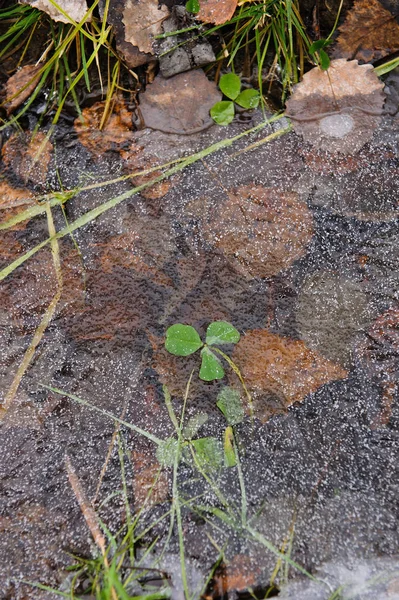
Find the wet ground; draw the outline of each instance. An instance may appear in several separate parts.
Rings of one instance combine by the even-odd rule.
[[[329,584],[314,583],[290,566],[276,570],[277,557],[254,537],[220,522],[212,512],[195,511],[192,505],[182,511],[186,555],[193,583],[205,578],[219,554],[218,548],[225,547],[225,585],[207,594],[236,596],[247,589],[266,590],[273,573],[282,598],[327,598],[341,585],[346,589],[344,598],[398,598],[399,434],[398,381],[399,355],[399,269],[398,146],[399,124],[398,116],[385,116],[371,143],[350,159],[318,154],[294,133],[234,156],[239,151],[285,124],[280,123],[209,156],[174,176],[168,186],[133,196],[59,242],[64,287],[59,304],[1,426],[0,598],[9,599],[56,597],[26,585],[21,580],[60,586],[74,554],[88,556],[95,548],[66,473],[65,458],[69,458],[88,498],[98,507],[106,497],[121,486],[118,454],[115,446],[105,474],[100,476],[115,428],[112,420],[42,387],[42,383],[74,394],[164,439],[174,431],[165,407],[161,384],[167,384],[178,412],[191,368],[198,368],[198,358],[174,358],[162,348],[166,329],[177,321],[195,326],[202,335],[212,320],[230,321],[243,335],[239,344],[226,350],[237,362],[254,397],[255,418],[237,426],[251,528],[307,570]],[[44,248],[6,279],[1,292],[3,361],[2,388],[7,391],[57,286],[50,249]],[[59,178],[66,188],[116,177],[124,172],[120,152],[109,150],[97,157],[65,123],[55,134],[46,185],[57,188]],[[160,164],[246,130],[261,120],[259,113],[252,120],[187,136],[169,135],[148,128],[134,135],[143,155]],[[122,426],[130,461],[126,470],[131,504],[138,509],[156,461],[152,444]],[[227,423],[216,407],[216,396],[225,382],[201,383],[195,371],[187,405],[188,417],[203,411],[210,415],[200,434],[221,437]],[[4,236],[4,265],[49,235],[44,214]],[[70,223],[90,209],[132,187],[128,181],[83,192],[65,204],[65,216]],[[181,467],[178,485],[183,499],[202,495],[201,506],[219,506],[217,498],[189,465]],[[223,469],[214,477],[229,502],[239,504],[243,495],[236,469]],[[124,521],[124,508],[116,497],[98,511],[113,531]],[[179,589],[178,544],[174,533],[162,565]],[[165,511],[172,496],[168,471],[146,519]],[[6,171],[9,182],[21,185],[21,176],[11,164]],[[59,209],[52,210],[57,230],[65,226],[65,217]],[[156,529],[161,541],[167,537],[168,521]],[[238,379],[229,372],[228,382],[239,389]]]

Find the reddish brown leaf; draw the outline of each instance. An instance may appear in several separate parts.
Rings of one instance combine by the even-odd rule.
[[[26,183],[30,183],[44,187],[46,182],[48,164],[50,160],[53,148],[52,144],[47,138],[45,133],[40,131],[35,134],[26,133],[20,134],[14,133],[4,145],[2,149],[2,154],[4,165],[20,179]]]
[[[220,25],[231,19],[236,9],[238,0],[200,0],[200,10],[196,16],[200,20],[205,23],[212,23],[216,25]]]
[[[54,295],[57,288],[57,281],[54,269],[53,260],[50,250],[44,249],[31,258],[24,268],[15,272],[12,278],[7,278],[2,285],[0,295],[1,305],[6,308],[15,320],[40,316],[47,308]],[[83,304],[84,296],[84,283],[82,275],[82,267],[80,258],[75,250],[71,250],[68,246],[63,250],[63,245],[61,241],[61,268],[63,280],[63,288],[60,302],[57,307],[57,312],[67,313],[76,311]]]
[[[242,592],[256,585],[260,572],[259,566],[256,563],[250,556],[239,554],[226,564],[221,565],[217,570],[213,582],[214,591],[212,597],[223,597],[230,593],[235,594],[238,592]]]
[[[287,103],[287,115],[292,119],[295,131],[302,135],[304,139],[319,149],[331,152],[340,152],[346,154],[357,152],[365,143],[369,141],[380,122],[385,97],[383,91],[384,83],[380,81],[371,65],[359,65],[356,60],[348,62],[343,58],[331,62],[329,71],[322,71],[318,66],[305,74],[302,82],[295,87],[293,94]]]
[[[266,422],[274,410],[268,403],[268,396],[273,402],[281,403],[278,412],[296,402],[300,402],[309,394],[328,382],[344,378],[348,375],[346,370],[312,351],[301,341],[278,336],[266,330],[251,330],[244,335],[234,349],[233,359],[240,369],[247,386],[253,394],[255,414],[262,422]]]
[[[242,186],[228,193],[228,198],[216,206],[211,215],[209,221],[203,228],[203,234],[206,240],[220,249],[235,269],[246,277],[270,277],[287,268],[296,260],[305,254],[307,246],[311,239],[313,231],[313,218],[306,204],[300,200],[297,194],[259,186]]]
[[[42,66],[40,65],[25,65],[12,76],[8,80],[5,87],[6,97],[5,107],[8,115],[10,114],[27,99],[34,90],[38,82],[38,78],[37,74],[40,70]]]
[[[345,21],[339,29],[340,33],[334,53],[334,57],[341,58],[356,59],[360,61],[369,62],[376,61],[399,50],[399,26],[394,15],[384,8],[378,0],[355,0],[353,7],[347,14]]]

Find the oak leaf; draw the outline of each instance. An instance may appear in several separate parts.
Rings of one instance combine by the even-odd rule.
[[[212,23],[216,25],[220,25],[230,20],[233,16],[236,9],[238,0],[200,0],[200,9],[196,17],[201,21],[205,23]]]
[[[366,62],[374,62],[399,50],[399,25],[397,21],[397,16],[393,15],[390,11],[383,7],[379,0],[355,0],[352,9],[347,12],[345,21],[339,29],[340,34],[334,52],[334,57],[354,59]]]
[[[295,86],[293,94],[287,102],[287,116],[292,119],[295,131],[307,141],[319,149],[331,152],[340,152],[346,154],[355,153],[372,138],[374,131],[380,123],[385,96],[382,90],[384,85],[375,74],[372,65],[361,65],[355,60],[348,62],[345,58],[332,61],[328,70],[324,71],[317,67],[305,74],[301,83]]]

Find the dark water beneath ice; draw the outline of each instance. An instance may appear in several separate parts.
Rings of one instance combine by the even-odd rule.
[[[94,547],[65,471],[65,455],[69,457],[89,498],[98,504],[120,485],[120,468],[116,449],[97,495],[96,490],[114,428],[112,420],[39,386],[46,384],[74,394],[164,439],[174,431],[164,405],[161,383],[167,383],[178,411],[191,368],[198,368],[197,359],[171,358],[162,348],[166,328],[177,321],[195,326],[202,336],[211,320],[231,321],[244,337],[254,330],[265,330],[269,345],[242,366],[254,388],[258,420],[237,426],[250,522],[254,529],[281,550],[291,543],[291,558],[313,574],[321,565],[321,579],[328,579],[330,588],[316,588],[305,580],[281,593],[283,598],[325,598],[340,585],[351,585],[349,598],[397,598],[399,572],[393,566],[399,553],[399,412],[398,405],[399,329],[398,120],[386,118],[371,144],[350,165],[333,163],[314,155],[293,133],[233,158],[231,154],[264,136],[264,132],[206,158],[172,178],[170,189],[161,199],[136,195],[74,233],[81,256],[69,237],[59,242],[65,283],[63,296],[0,430],[1,445],[0,474],[0,598],[53,598],[16,581],[22,579],[57,586],[63,581],[69,552],[87,556]],[[3,363],[2,388],[7,390],[55,289],[51,253],[44,249],[6,280],[1,293]],[[190,509],[183,512],[186,554],[194,580],[206,575],[224,544],[226,562],[245,555],[241,568],[252,586],[265,589],[278,560],[264,546],[211,517],[204,521]],[[57,170],[66,187],[121,175],[120,157],[111,152],[95,159],[73,136],[61,131],[57,143]],[[234,124],[227,129],[215,129],[183,139],[148,130],[138,133],[144,151],[161,163],[243,130],[246,125]],[[221,437],[226,425],[214,402],[223,383],[200,383],[195,371],[187,406],[188,417],[205,410],[210,416],[200,434]],[[128,472],[129,495],[136,509],[141,503],[139,470],[154,463],[153,444],[122,428],[132,459]],[[31,221],[25,229],[6,234],[5,263],[47,236],[46,219],[41,217]],[[69,221],[132,186],[127,182],[82,193],[65,205]],[[188,467],[182,468],[178,488],[185,499],[204,493],[204,502],[218,503]],[[241,493],[235,468],[221,471],[217,483],[232,503],[240,503]],[[99,511],[112,530],[124,520],[124,508],[116,498]],[[354,579],[370,580],[381,566],[389,575],[371,592],[355,588]],[[175,565],[178,551],[174,535],[163,567],[178,581]],[[254,198],[262,186],[268,188],[265,217]],[[306,362],[295,365],[297,348],[306,353]],[[170,492],[160,494],[161,510],[168,506]],[[53,211],[58,229],[64,226],[63,214]],[[56,185],[55,164],[49,176],[50,185]],[[283,568],[276,582],[282,586],[287,574]],[[167,532],[167,523],[157,531],[162,540]],[[288,580],[300,576],[290,566]]]

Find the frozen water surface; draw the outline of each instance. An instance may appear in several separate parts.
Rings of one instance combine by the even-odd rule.
[[[284,599],[326,599],[341,586],[343,599],[398,599],[399,417],[397,382],[399,365],[398,120],[387,116],[370,145],[357,155],[346,159],[317,155],[293,133],[247,152],[235,154],[267,133],[253,135],[196,163],[172,178],[170,189],[163,198],[133,197],[74,233],[81,255],[77,260],[74,243],[66,238],[60,243],[65,296],[43,338],[1,428],[0,597],[5,599],[50,598],[55,595],[26,586],[20,579],[55,586],[68,583],[64,569],[73,555],[88,556],[95,548],[65,471],[65,455],[69,457],[87,497],[113,532],[126,518],[122,501],[115,495],[100,509],[101,502],[121,487],[117,447],[111,451],[104,477],[101,473],[115,427],[111,419],[40,386],[49,385],[76,395],[162,439],[174,433],[161,392],[163,383],[171,390],[175,411],[181,411],[183,394],[192,367],[195,371],[187,405],[187,418],[203,411],[210,415],[199,434],[222,438],[226,423],[216,406],[216,396],[226,381],[208,384],[198,381],[198,356],[177,359],[163,350],[164,330],[176,321],[192,325],[203,335],[209,322],[222,319],[233,323],[243,336],[251,330],[267,330],[277,345],[251,357],[241,369],[256,381],[260,418],[237,425],[248,515],[238,528],[220,520],[205,508],[223,508],[220,498],[189,464],[182,464],[177,485],[182,499],[200,498],[182,511],[189,584],[196,590],[224,547],[228,586],[223,592],[233,599],[248,587],[265,591],[278,561],[266,544],[283,551],[319,580],[314,582],[283,561],[274,582]],[[6,280],[1,293],[3,362],[2,387],[7,390],[55,289],[50,252],[42,251]],[[118,156],[110,151],[95,161],[71,134],[59,133],[57,167],[66,188],[82,180],[114,177],[122,172]],[[235,123],[227,129],[214,127],[200,134],[181,137],[148,130],[136,134],[147,154],[162,163],[244,130],[246,123]],[[153,443],[122,426],[127,452],[126,477],[130,503],[137,510],[143,502],[143,490],[156,460]],[[69,221],[130,187],[126,182],[84,193],[65,205]],[[229,504],[240,516],[243,494],[236,468],[211,474]],[[7,233],[7,247],[29,248],[47,235],[45,218],[31,221],[25,230]],[[178,537],[174,529],[160,566],[169,573],[179,598]],[[156,493],[157,503],[144,514],[148,524],[168,509],[171,498],[170,468]],[[327,122],[325,126],[339,138],[351,124]],[[161,544],[167,538],[169,523],[164,520],[155,529]],[[64,226],[63,216],[54,211],[57,228]],[[228,383],[237,387],[237,380],[229,374]],[[10,249],[3,263],[14,258]],[[49,184],[56,185],[55,170]]]

